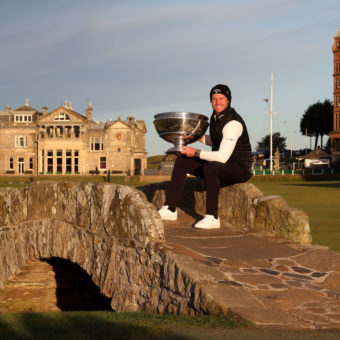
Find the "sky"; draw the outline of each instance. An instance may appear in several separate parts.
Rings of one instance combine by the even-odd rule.
[[[12,109],[23,106],[27,97],[31,106],[39,110],[46,105],[50,111],[70,100],[74,111],[84,114],[89,102],[93,105],[93,120],[104,122],[133,115],[136,120],[144,120],[147,126],[146,147],[149,156],[162,154],[173,145],[159,138],[153,125],[154,114],[172,111],[185,111],[203,114],[210,117],[212,110],[209,98],[210,89],[217,84],[228,84],[232,93],[231,105],[245,119],[253,150],[261,139],[270,132],[269,107],[263,98],[270,98],[270,77],[273,72],[273,132],[279,132],[286,138],[287,148],[300,149],[310,145],[310,140],[300,133],[300,119],[310,104],[333,98],[333,56],[331,48],[337,31],[340,27],[340,0],[114,0],[0,0],[0,111],[8,104]],[[209,150],[198,142],[191,146]]]

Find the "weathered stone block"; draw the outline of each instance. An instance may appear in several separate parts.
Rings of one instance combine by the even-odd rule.
[[[2,188],[0,191],[0,229],[6,226],[16,226],[21,223],[26,221],[27,217],[27,188],[23,188],[15,190],[13,190],[10,188]]]
[[[304,211],[288,206],[288,204],[282,197],[276,196],[272,196],[264,197],[262,192],[252,183],[240,183],[220,189],[218,209],[219,216],[222,225],[231,225],[239,230],[248,231],[261,231],[271,233],[279,237],[285,238],[294,242],[307,243],[311,243],[311,235],[308,217]],[[180,199],[177,206],[189,214],[196,213],[205,214],[206,194],[203,180],[196,178],[188,178]],[[152,184],[139,188],[157,208],[161,207],[165,201],[165,195],[169,182],[161,182]]]

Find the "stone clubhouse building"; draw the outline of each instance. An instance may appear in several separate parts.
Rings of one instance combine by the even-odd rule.
[[[146,126],[143,120],[136,120],[130,115],[125,121],[118,117],[116,121],[97,122],[92,119],[93,109],[90,103],[83,115],[74,111],[70,102],[48,112],[47,107],[43,107],[41,112],[31,107],[27,98],[25,105],[12,110],[7,103],[4,111],[0,111],[0,175],[73,175],[106,174],[129,175],[143,175],[147,165],[145,143]]]

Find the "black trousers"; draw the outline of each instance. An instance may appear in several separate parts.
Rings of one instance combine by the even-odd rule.
[[[170,210],[175,211],[179,198],[183,190],[187,174],[190,174],[201,178],[205,180],[206,188],[206,215],[214,215],[217,219],[218,211],[218,199],[220,187],[245,182],[251,177],[251,173],[249,167],[240,164],[235,162],[229,162],[225,163],[204,161],[198,158],[191,158],[184,156],[180,156],[176,159],[169,187],[167,191],[165,205],[168,205]]]

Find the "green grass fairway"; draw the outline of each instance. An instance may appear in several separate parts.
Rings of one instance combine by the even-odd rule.
[[[209,339],[220,340],[231,339],[246,340],[250,339],[259,340],[267,339],[274,340],[313,340],[334,340],[340,338],[340,329],[332,329],[310,331],[302,330],[256,329],[253,324],[245,321],[238,321],[228,316],[211,316],[191,317],[166,315],[155,315],[144,313],[84,312],[53,312],[48,313],[17,313],[0,315],[0,339],[13,340],[90,340],[95,339],[106,340],[128,340],[133,339],[138,340],[204,340]]]
[[[0,315],[0,339],[30,339],[28,340],[46,339],[50,340],[55,339],[71,340],[80,339],[84,340],[89,339],[156,339],[161,334],[177,328],[226,328],[230,329],[239,328],[245,329],[250,328],[254,328],[254,324],[248,321],[236,320],[230,316],[208,316],[194,317],[150,314],[141,312],[133,313],[123,313],[105,312],[70,312],[30,313],[8,313]]]
[[[266,195],[278,195],[283,197],[287,201],[289,205],[304,210],[307,214],[310,220],[311,232],[312,232],[313,244],[325,245],[333,250],[340,251],[340,181],[315,181],[291,180],[287,181],[267,180],[258,180],[255,178],[250,181],[261,190]]]

